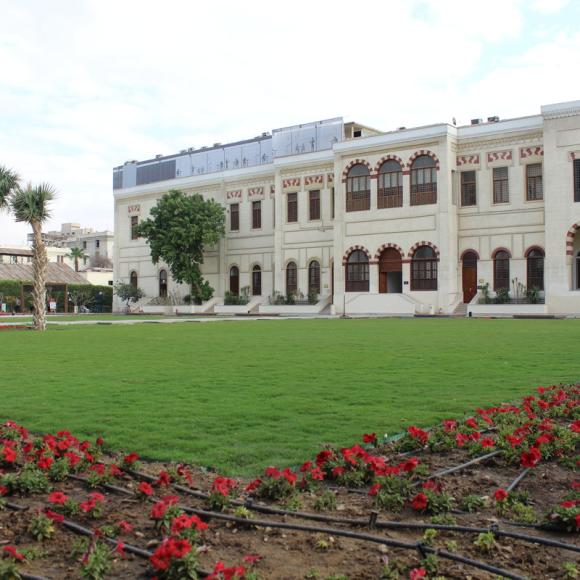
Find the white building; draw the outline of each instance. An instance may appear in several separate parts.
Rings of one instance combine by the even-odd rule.
[[[55,231],[43,232],[42,236],[49,254],[52,252],[51,248],[63,248],[67,250],[77,247],[84,250],[85,258],[82,265],[98,268],[111,268],[114,252],[114,233],[108,230],[97,232],[91,228],[81,228],[80,224],[76,223],[62,223],[60,231]],[[28,234],[28,242],[33,243],[32,234]]]
[[[480,313],[580,314],[580,195],[580,101],[544,106],[539,115],[503,120],[493,117],[461,127],[439,124],[384,133],[338,119],[280,129],[243,142],[190,150],[141,162],[132,161],[114,169],[115,227],[115,278],[140,285],[150,301],[160,295],[188,293],[173,283],[164,264],[153,265],[145,241],[132,235],[132,227],[146,217],[161,195],[173,188],[213,198],[226,206],[226,235],[217,248],[208,249],[202,271],[215,290],[216,298],[208,307],[220,312],[225,294],[249,286],[252,312],[276,310],[270,304],[273,293],[306,295],[312,290],[322,298],[312,311],[321,311],[332,301],[336,312],[398,314],[471,312]],[[489,301],[502,304],[483,304],[487,284]]]

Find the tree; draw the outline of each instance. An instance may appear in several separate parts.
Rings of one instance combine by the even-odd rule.
[[[19,185],[20,179],[17,173],[5,167],[0,166],[0,210],[10,210],[10,201],[13,194],[17,189]]]
[[[141,298],[145,297],[143,290],[130,284],[129,284],[119,282],[114,285],[114,293],[124,302],[126,302],[126,307],[129,311],[129,306],[131,302],[137,303]]]
[[[167,264],[173,277],[178,283],[187,283],[190,287],[192,300],[198,303],[213,296],[213,289],[201,274],[200,266],[203,262],[204,246],[217,244],[225,232],[225,212],[223,207],[213,200],[205,200],[200,194],[186,195],[178,190],[169,190],[151,210],[151,217],[143,221],[138,227],[138,235],[145,238],[149,243],[153,263],[157,264],[161,259]]]
[[[76,247],[72,247],[74,248],[71,248],[70,252],[71,253],[66,256],[70,259],[74,259],[75,267],[75,271],[78,272],[79,270],[79,260],[83,260],[86,256],[83,249]]]
[[[17,222],[25,222],[32,226],[33,234],[33,302],[34,306],[33,325],[36,330],[44,331],[46,327],[46,279],[47,257],[46,249],[42,237],[42,226],[50,217],[49,203],[55,198],[56,190],[49,183],[43,183],[35,187],[30,184],[24,189],[18,187],[11,195],[10,204],[12,211]]]
[[[90,266],[94,268],[99,268],[112,269],[113,265],[111,259],[105,256],[100,255],[96,255],[91,258],[90,262]]]

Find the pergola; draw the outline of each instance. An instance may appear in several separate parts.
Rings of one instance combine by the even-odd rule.
[[[49,286],[56,290],[62,290],[64,294],[64,311],[68,313],[68,291],[69,285],[80,284],[88,284],[87,280],[68,266],[64,264],[50,262],[47,264],[46,281],[46,286]],[[4,264],[0,263],[0,281],[4,280],[9,281],[20,282],[20,302],[24,306],[24,296],[25,288],[33,286],[33,269],[31,264]]]

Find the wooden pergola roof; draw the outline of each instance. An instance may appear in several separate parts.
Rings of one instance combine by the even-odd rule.
[[[53,262],[47,263],[46,284],[49,285],[90,284],[86,279],[67,265]],[[17,281],[25,283],[31,283],[34,277],[32,264],[0,264],[0,280],[6,280]]]

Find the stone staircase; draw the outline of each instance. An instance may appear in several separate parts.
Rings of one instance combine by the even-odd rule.
[[[457,317],[466,317],[467,315],[467,304],[460,302],[456,307],[452,314],[452,316]]]

